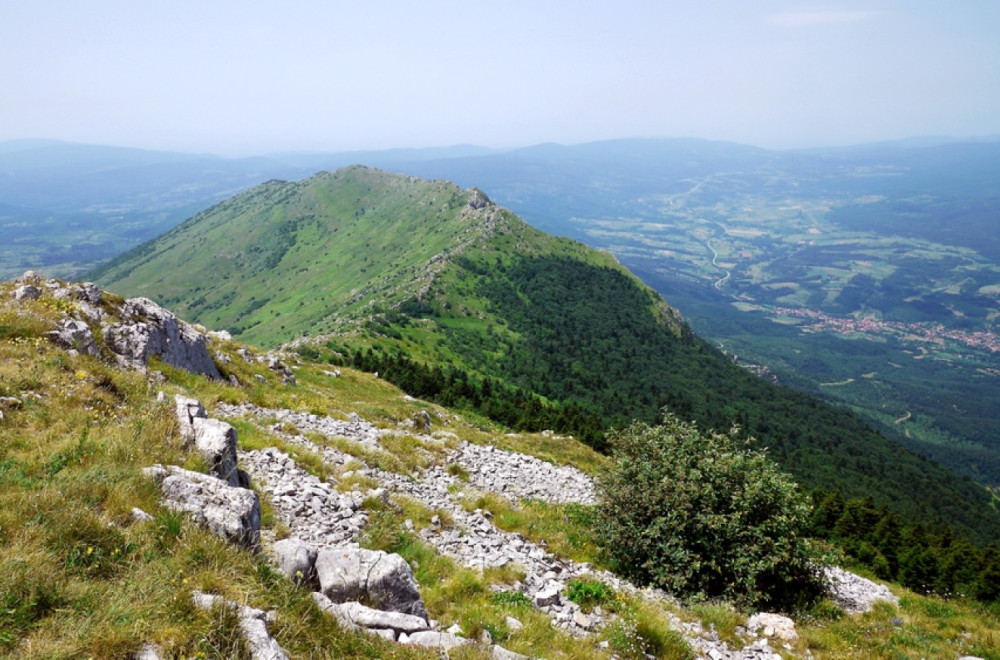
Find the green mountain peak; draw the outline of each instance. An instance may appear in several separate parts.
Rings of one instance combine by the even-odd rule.
[[[225,328],[246,341],[270,347],[304,336],[339,332],[370,313],[372,306],[394,308],[411,299],[423,302],[441,275],[458,257],[478,264],[513,252],[525,256],[550,254],[576,258],[626,272],[609,253],[598,253],[575,242],[544,235],[493,202],[479,189],[464,190],[444,181],[428,181],[357,165],[296,182],[269,181],[204,211],[164,235],[122,256],[91,274],[95,279],[122,291],[150,297],[207,326]],[[650,290],[650,298],[664,320],[679,318]],[[436,290],[438,306],[448,307],[455,293],[446,285]]]

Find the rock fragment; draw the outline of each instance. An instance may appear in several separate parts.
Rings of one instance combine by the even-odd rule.
[[[99,355],[99,350],[94,340],[92,332],[88,324],[76,319],[64,319],[55,330],[45,333],[53,343],[72,352],[95,356]]]
[[[427,613],[410,567],[399,555],[353,547],[322,549],[317,555],[315,566],[322,593],[335,602],[344,602],[354,600],[364,600],[383,610],[410,614],[427,619]]]
[[[315,563],[317,555],[317,550],[301,539],[294,537],[290,537],[276,542],[271,546],[271,553],[276,562],[281,573],[297,584],[315,587],[319,586],[315,571]]]
[[[193,603],[201,609],[211,609],[215,607],[227,608],[237,612],[240,620],[240,627],[247,644],[251,660],[287,660],[287,656],[276,640],[272,638],[267,631],[266,624],[271,618],[266,612],[257,609],[239,605],[220,596],[208,594],[198,591],[193,591],[192,596]]]
[[[195,521],[231,542],[247,548],[256,548],[259,543],[261,512],[258,496],[252,490],[231,486],[216,477],[191,471],[175,466],[154,465],[143,471],[159,483],[164,503],[170,509],[185,512]]]

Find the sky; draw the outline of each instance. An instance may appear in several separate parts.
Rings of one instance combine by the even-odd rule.
[[[965,137],[1000,135],[1000,0],[884,0],[811,2],[762,0],[450,1],[333,0],[235,1],[0,0],[0,141],[35,138],[228,155],[247,155],[287,151],[336,151],[473,144],[504,149],[546,142],[569,144],[624,137],[692,137],[731,141],[771,148],[830,146],[930,135]]]

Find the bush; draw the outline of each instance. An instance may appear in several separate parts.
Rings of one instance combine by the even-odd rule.
[[[752,449],[750,440],[741,439],[736,428],[727,433],[700,433],[695,426],[666,413],[662,425],[653,427],[637,422],[625,430],[612,430],[608,437],[615,454],[599,480],[600,497],[598,535],[611,558],[625,574],[641,582],[654,585],[681,597],[729,599],[741,605],[786,608],[810,602],[821,592],[820,579],[810,558],[810,547],[803,535],[810,511],[796,484],[778,470],[763,452]]]

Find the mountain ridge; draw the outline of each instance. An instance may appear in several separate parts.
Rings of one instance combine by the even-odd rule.
[[[464,406],[480,398],[489,378],[543,397],[519,413],[526,423],[545,418],[544,402],[572,407],[578,417],[599,419],[601,428],[638,418],[655,423],[663,406],[708,428],[725,428],[735,422],[771,449],[773,457],[803,483],[828,490],[843,489],[845,497],[875,496],[877,502],[914,517],[958,527],[982,542],[997,538],[998,524],[987,493],[970,482],[898,448],[856,418],[811,398],[769,385],[735,365],[690,332],[678,314],[609,255],[535,231],[507,211],[487,203],[480,192],[362,168],[351,168],[295,183],[273,183],[251,190],[198,216],[99,272],[99,281],[133,295],[162,290],[162,301],[197,320],[275,346],[303,335],[340,338],[318,345],[330,359],[353,360],[389,376],[408,362],[426,365],[420,379],[463,380]],[[224,252],[223,265],[207,258]],[[295,223],[295,230],[282,233],[283,223]],[[479,226],[469,218],[494,218]],[[323,202],[322,219],[313,202]]]

